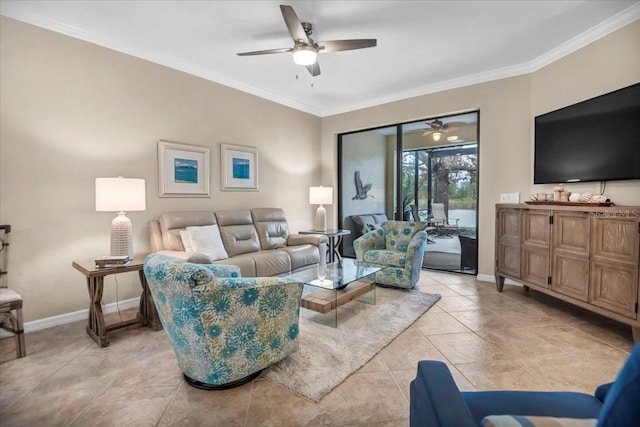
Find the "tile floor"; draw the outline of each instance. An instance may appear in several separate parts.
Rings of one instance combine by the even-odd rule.
[[[464,390],[503,389],[575,390],[591,393],[598,384],[613,380],[633,345],[629,328],[535,292],[524,294],[521,287],[505,285],[504,293],[498,293],[492,283],[479,282],[472,276],[423,271],[418,290],[442,294],[440,301],[364,366],[316,404],[299,397],[268,381],[260,378],[246,385],[226,391],[210,392],[194,389],[184,383],[164,332],[141,328],[117,331],[111,335],[111,346],[101,349],[86,335],[83,321],[27,334],[27,358],[16,360],[12,338],[0,339],[0,422],[2,426],[155,426],[184,425],[231,426],[333,426],[359,425],[387,427],[408,425],[409,387],[419,360],[436,359],[448,363],[459,387]],[[119,315],[109,314],[113,321]]]

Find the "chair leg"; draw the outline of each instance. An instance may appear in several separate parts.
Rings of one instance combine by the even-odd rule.
[[[16,348],[17,358],[21,358],[26,356],[26,349],[23,322],[22,309],[21,307],[16,310],[16,329],[15,333],[16,343]]]

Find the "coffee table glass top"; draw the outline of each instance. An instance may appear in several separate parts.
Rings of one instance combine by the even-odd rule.
[[[341,289],[345,287],[350,283],[367,277],[385,268],[385,266],[368,263],[347,258],[335,262],[327,264],[327,271],[326,278],[321,281],[318,278],[318,266],[313,266],[307,267],[286,275],[287,276],[301,281],[308,285],[325,289]]]

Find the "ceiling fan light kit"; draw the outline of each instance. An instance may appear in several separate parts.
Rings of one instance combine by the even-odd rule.
[[[317,58],[317,54],[315,50],[312,46],[302,45],[297,45],[293,50],[293,57],[294,63],[304,66],[311,65],[315,63]]]
[[[337,40],[322,42],[316,42],[310,37],[313,32],[313,25],[307,22],[301,22],[292,7],[287,5],[280,5],[282,15],[290,35],[294,42],[294,48],[281,48],[257,51],[238,53],[237,56],[249,56],[293,52],[293,59],[295,64],[305,66],[309,72],[314,77],[320,75],[320,69],[317,59],[317,53],[325,53],[374,47],[378,44],[376,39],[365,39]]]
[[[441,139],[442,133],[440,132],[434,132],[432,135],[433,140],[437,142],[438,141]]]

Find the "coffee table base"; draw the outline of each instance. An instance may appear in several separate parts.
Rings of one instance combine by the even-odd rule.
[[[362,297],[360,301],[375,305],[376,301],[375,290],[376,286],[374,282],[361,281],[357,281],[340,290],[329,290],[319,289],[312,293],[302,296],[301,301],[301,307],[305,309],[310,310],[325,316],[311,316],[311,320],[320,320],[320,323],[330,323],[332,327],[337,327],[337,307],[341,306],[352,300],[357,299],[373,291],[372,302],[367,301]]]

